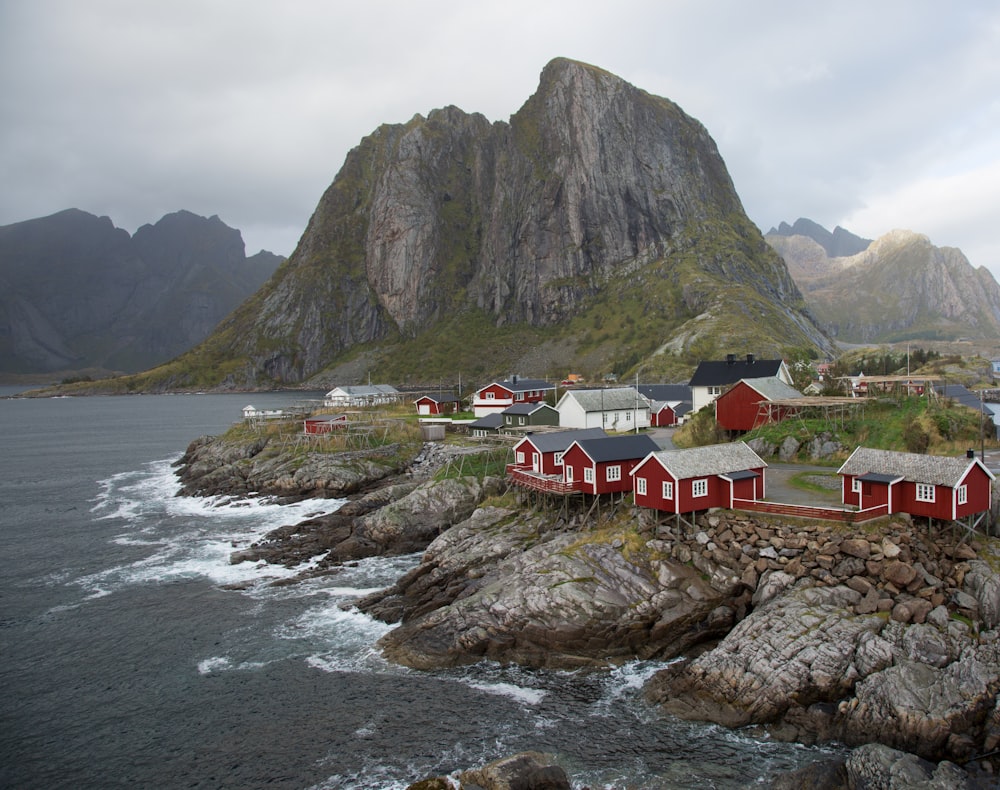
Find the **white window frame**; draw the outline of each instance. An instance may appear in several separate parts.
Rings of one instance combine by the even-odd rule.
[[[860,494],[862,490],[861,480],[856,477],[852,479],[852,492]]]
[[[524,425],[525,423],[525,417],[523,416],[519,416],[518,419],[518,424],[520,425]]]
[[[523,401],[525,398],[525,393],[523,392],[519,392],[515,394],[515,399],[519,401]]]
[[[563,456],[565,451],[560,452],[556,452],[554,455],[554,465],[559,466],[563,466]]]
[[[956,489],[957,499],[957,504],[962,505],[967,504],[968,500],[968,492],[967,485],[963,484]]]
[[[708,495],[708,478],[701,478],[692,481],[692,497],[696,498],[705,497]]]
[[[516,463],[520,465],[525,463],[525,455],[523,451],[517,451],[515,455],[515,459]]]
[[[935,496],[935,487],[933,484],[917,483],[915,487],[915,497],[918,502],[934,503],[936,501]]]
[[[664,500],[672,501],[674,498],[674,483],[670,481],[664,481],[662,484],[662,496]]]
[[[635,477],[635,486],[636,494],[644,496],[647,492],[647,483],[646,478],[642,477]]]
[[[594,484],[594,471],[593,467],[584,467],[584,482],[588,484]]]
[[[606,481],[611,482],[616,482],[621,480],[622,470],[621,464],[606,467]]]
[[[632,412],[628,411],[625,418],[626,422],[628,422],[632,421]]]
[[[484,399],[487,400],[494,400],[495,398],[495,393],[491,391],[487,391],[484,395]]]

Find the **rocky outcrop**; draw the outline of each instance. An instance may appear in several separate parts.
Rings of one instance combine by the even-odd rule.
[[[435,540],[426,551],[421,565],[389,589],[358,603],[359,609],[401,625],[382,639],[380,646],[389,659],[413,667],[442,667],[487,659],[539,667],[595,666],[633,658],[669,658],[702,641],[725,634],[734,622],[740,584],[734,573],[719,573],[704,579],[702,573],[669,560],[663,543],[606,533],[593,535],[570,529],[548,530],[543,518],[523,519],[516,511],[485,507]]]
[[[482,767],[460,772],[458,776],[458,785],[451,777],[435,777],[419,781],[409,786],[407,790],[491,790],[572,790],[564,770],[550,756],[535,752],[523,752],[494,761]]]
[[[475,476],[437,481],[409,482],[387,486],[348,502],[334,513],[313,518],[274,530],[248,548],[237,550],[230,557],[231,564],[262,561],[292,568],[312,560],[306,575],[313,576],[324,574],[344,562],[374,556],[394,556],[421,551],[439,534],[470,515],[485,497],[499,492],[504,483],[494,478],[479,480]]]
[[[181,485],[180,495],[189,496],[229,496],[268,495],[294,500],[316,497],[343,497],[360,491],[404,471],[419,449],[393,444],[347,452],[323,452],[304,446],[292,451],[277,438],[262,432],[249,436],[227,437],[201,437],[190,444],[185,453],[175,464]]]

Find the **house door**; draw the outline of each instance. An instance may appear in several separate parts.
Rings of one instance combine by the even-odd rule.
[[[533,472],[537,473],[541,473],[541,455],[538,453],[532,453],[532,468]]]

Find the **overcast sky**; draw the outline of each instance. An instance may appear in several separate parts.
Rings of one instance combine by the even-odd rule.
[[[290,255],[318,201],[342,165],[347,152],[381,123],[399,123],[449,104],[505,122],[534,91],[546,62],[560,55],[598,66],[653,94],[668,97],[704,124],[717,143],[747,212],[762,230],[801,217],[873,238],[899,227],[925,233],[935,245],[960,247],[975,266],[987,266],[1000,279],[1000,2],[976,0],[945,4],[937,0],[824,0],[658,0],[497,2],[256,0],[0,0],[0,226],[74,207],[109,218],[130,232],[179,208],[219,218],[242,232],[249,255],[262,248]]]

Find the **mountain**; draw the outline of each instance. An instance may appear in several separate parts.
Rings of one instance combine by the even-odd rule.
[[[974,268],[959,249],[933,246],[927,236],[906,230],[894,230],[871,242],[864,251],[845,257],[831,257],[813,236],[769,233],[765,239],[782,256],[813,313],[827,332],[840,341],[855,343],[889,343],[915,340],[1000,339],[1000,286],[986,267]]]
[[[147,388],[343,383],[375,377],[398,383],[452,381],[464,375],[564,375],[568,371],[620,374],[642,364],[646,374],[681,366],[689,373],[698,357],[732,352],[770,355],[787,346],[831,348],[830,342],[816,326],[786,268],[746,216],[716,145],[704,127],[667,99],[653,96],[598,68],[560,57],[544,67],[537,90],[505,124],[451,106],[378,128],[351,151],[312,216],[296,250],[272,279],[223,323],[200,348],[135,383]]]
[[[831,258],[850,256],[863,252],[871,244],[872,240],[859,237],[837,225],[832,233],[814,221],[804,218],[798,218],[792,226],[782,221],[777,228],[772,228],[765,237],[781,236],[788,237],[802,236],[814,240],[825,252],[826,256]]]
[[[133,236],[113,225],[110,219],[71,208],[53,215],[0,227],[0,373],[39,373],[93,369],[135,372],[166,361],[203,340],[226,315],[258,289],[283,259],[264,251],[247,259],[240,232],[226,226],[216,215],[207,219],[185,211],[169,214],[155,224],[141,226]]]

